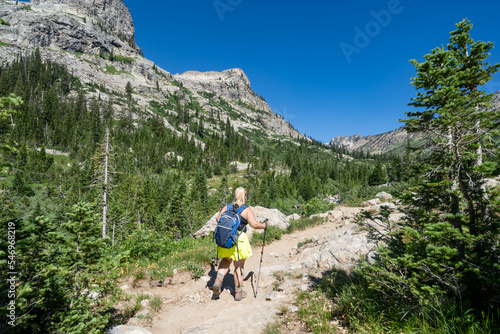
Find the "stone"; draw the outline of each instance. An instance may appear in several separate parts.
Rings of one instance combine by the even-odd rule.
[[[112,328],[105,333],[108,334],[151,334],[151,332],[143,328],[138,327],[136,326],[132,326],[120,325]]]
[[[382,203],[379,198],[375,198],[377,199],[373,199],[363,202],[362,205],[363,207],[367,207],[374,206],[378,204],[381,204]]]
[[[285,297],[282,293],[275,291],[271,291],[266,297],[266,301],[273,301],[285,298]]]
[[[298,220],[302,217],[301,216],[295,213],[286,217],[290,220]]]
[[[374,206],[374,207],[379,209],[384,206],[390,209],[391,210],[396,210],[397,208],[397,207],[394,203],[390,203],[390,202],[388,203],[382,203]]]
[[[285,291],[290,289],[291,288],[295,287],[297,284],[296,282],[292,281],[286,281],[278,286],[278,291]]]
[[[387,201],[392,200],[392,198],[393,198],[391,194],[384,192],[380,192],[376,194],[375,197],[380,198]]]
[[[391,213],[389,216],[389,222],[394,223],[398,223],[402,222],[402,219],[407,216],[403,213]]]
[[[496,188],[500,186],[500,180],[496,179],[487,178],[489,179],[485,179],[485,184],[486,186]]]
[[[235,166],[238,172],[239,171],[243,171],[248,169],[249,167],[249,163],[242,163],[238,161],[233,161],[229,164],[232,166]]]
[[[366,238],[367,231],[360,231],[358,225],[346,221],[345,225],[323,236],[321,240],[326,241],[316,246],[303,249],[296,257],[297,263],[301,263],[304,268],[311,269],[329,269],[333,267],[345,270],[350,270],[359,259],[364,257],[377,246]]]

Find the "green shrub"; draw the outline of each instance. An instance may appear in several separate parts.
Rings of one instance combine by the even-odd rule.
[[[329,202],[316,197],[311,199],[304,205],[304,212],[305,216],[309,216],[314,214],[323,213],[330,210],[334,210],[335,204]]]
[[[302,218],[298,220],[294,221],[291,221],[289,226],[287,227],[286,232],[288,234],[293,232],[297,230],[303,230],[310,226],[314,226],[320,224],[324,222],[324,219],[321,217],[315,217],[311,218]]]
[[[152,299],[150,301],[150,306],[153,311],[157,312],[161,308],[162,302],[162,298],[157,295],[153,295]]]
[[[116,55],[113,57],[113,61],[117,61],[125,63],[129,63],[129,64],[134,62],[135,60],[132,58],[127,57],[118,55]]]
[[[141,225],[137,225],[130,235],[121,243],[121,253],[123,258],[127,260],[138,259],[144,259],[156,260],[163,256],[167,255],[173,252],[175,245],[167,238],[163,234],[153,230],[144,229]]]
[[[269,226],[265,234],[266,240],[266,244],[271,243],[272,241],[281,239],[282,233],[283,235],[283,230],[273,226]],[[251,245],[262,245],[264,237],[264,232],[260,233],[258,233],[254,232],[250,241]]]

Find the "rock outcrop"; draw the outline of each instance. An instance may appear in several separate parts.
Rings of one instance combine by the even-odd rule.
[[[367,232],[360,230],[358,225],[350,222],[340,224],[339,229],[317,238],[312,245],[300,251],[296,258],[297,264],[309,269],[318,268],[328,270],[333,267],[344,270],[350,270],[356,262],[363,258],[368,258],[373,254],[371,253],[376,245],[367,238]]]
[[[9,25],[0,25],[0,38],[4,43],[13,44],[25,48],[47,48],[55,50],[62,50],[71,52],[99,54],[101,52],[112,53],[125,56],[137,56],[140,52],[134,41],[135,31],[130,12],[121,0],[33,0],[29,7],[6,2],[0,4],[0,15]]]
[[[108,334],[151,334],[151,332],[145,329],[140,327],[134,326],[119,325],[114,327],[105,333]]]
[[[268,104],[257,94],[252,90],[250,82],[246,74],[239,67],[218,72],[213,71],[205,72],[190,71],[174,75],[174,78],[180,82],[191,91],[198,92],[205,92],[211,94],[215,94],[214,99],[218,100],[222,97],[226,102],[230,102],[233,108],[240,112],[242,116],[241,119],[235,121],[232,125],[237,129],[241,128],[255,129],[262,125],[282,136],[289,137],[304,137],[295,130],[281,117],[276,116]],[[202,99],[204,103],[204,107],[209,107],[209,97],[206,100]]]

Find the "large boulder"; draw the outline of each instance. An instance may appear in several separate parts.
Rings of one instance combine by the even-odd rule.
[[[492,178],[485,179],[485,185],[491,187],[496,188],[500,186],[500,178],[497,177],[496,179],[490,179]]]
[[[258,222],[263,222],[267,218],[269,219],[268,226],[274,226],[281,229],[285,229],[289,226],[290,222],[289,218],[287,217],[277,209],[270,209],[258,206],[252,207],[252,209]],[[210,235],[210,233],[214,231],[217,224],[216,218],[218,214],[218,212],[211,217],[201,229],[194,233],[195,238],[205,237]],[[251,238],[254,230],[248,225],[247,232],[248,237]],[[256,231],[260,232],[263,230],[258,230]]]
[[[347,222],[338,229],[320,237],[313,247],[306,248],[299,253],[296,259],[298,264],[300,263],[303,267],[311,269],[315,268],[328,269],[335,267],[344,270],[350,270],[359,259],[364,258],[369,259],[376,245],[367,238],[367,232],[361,230],[357,224]]]
[[[374,206],[378,204],[380,204],[382,203],[379,198],[374,199],[368,200],[362,203],[362,206],[365,207],[369,207]]]
[[[376,194],[375,197],[380,198],[387,201],[392,200],[392,198],[393,198],[391,194],[384,192],[380,192]]]
[[[286,217],[290,220],[300,220],[301,216],[295,213]]]

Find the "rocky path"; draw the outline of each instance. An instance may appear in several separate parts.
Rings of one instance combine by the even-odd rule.
[[[255,247],[253,251],[254,255],[245,263],[246,277],[244,288],[248,293],[248,297],[239,302],[235,301],[232,294],[234,287],[232,271],[225,277],[220,299],[215,300],[211,290],[216,274],[216,268],[210,268],[201,279],[192,280],[187,272],[176,275],[167,287],[144,288],[142,292],[159,295],[163,302],[160,310],[152,315],[152,320],[148,324],[133,318],[128,324],[147,328],[152,334],[169,333],[261,333],[267,323],[272,322],[279,309],[285,306],[291,311],[297,310],[294,304],[297,291],[309,289],[312,276],[318,276],[333,265],[348,268],[362,254],[369,251],[365,236],[351,220],[360,209],[341,207],[325,215],[326,223],[282,236],[281,240],[275,241],[265,247],[257,297],[255,292],[261,254],[261,247]],[[297,248],[299,243],[304,244]]]

